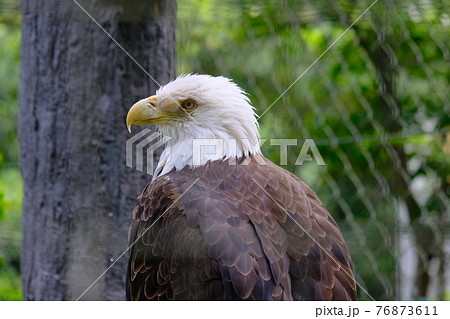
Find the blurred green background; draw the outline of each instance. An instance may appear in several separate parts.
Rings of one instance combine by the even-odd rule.
[[[262,137],[267,139],[284,138],[297,139],[299,144],[288,147],[288,162],[284,167],[304,179],[321,198],[342,229],[352,255],[358,281],[376,300],[415,299],[450,299],[450,215],[449,211],[450,177],[450,108],[449,101],[450,55],[449,51],[450,12],[447,1],[379,1],[285,94],[265,113],[272,104],[347,28],[374,1],[283,1],[187,0],[178,2],[177,43],[177,74],[193,72],[229,76],[249,93],[260,119]],[[0,0],[0,300],[21,300],[19,267],[20,262],[21,226],[20,219],[22,186],[18,164],[18,150],[16,126],[18,109],[17,95],[20,63],[20,21],[19,0]],[[305,138],[313,138],[326,164],[320,167],[313,161],[299,166],[295,164]],[[263,146],[263,153],[276,163],[280,163],[280,147],[267,142]],[[359,289],[359,299],[369,299],[368,295]]]
[[[0,300],[21,300],[21,284],[19,272],[20,260],[21,230],[21,217],[22,185],[18,164],[18,147],[16,126],[17,122],[18,106],[17,96],[18,91],[20,60],[20,15],[17,1],[0,1],[0,8]]]

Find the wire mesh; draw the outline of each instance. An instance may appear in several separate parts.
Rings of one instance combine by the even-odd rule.
[[[449,44],[450,12],[448,2],[443,0],[377,0],[345,1],[243,0],[179,0],[178,4],[177,39],[177,73],[196,72],[231,77],[248,92],[260,118],[262,137],[269,140],[263,146],[264,154],[280,165],[280,146],[270,144],[270,139],[297,139],[298,144],[289,146],[286,168],[304,179],[319,196],[340,225],[352,255],[358,281],[376,300],[395,299],[450,299],[450,202],[450,110],[449,101],[450,55]],[[308,162],[295,166],[304,139],[313,138],[326,165]],[[19,20],[18,0],[0,0],[1,23],[14,26]],[[0,267],[10,272],[19,267],[5,257]],[[18,263],[19,240],[5,232],[14,243],[15,259]],[[372,4],[371,8],[346,32],[347,28]],[[369,299],[367,295],[360,291],[358,299]],[[313,65],[313,63],[336,41],[334,45]],[[0,256],[12,255],[2,250]],[[282,93],[299,79],[285,94]]]
[[[193,72],[227,76],[232,78],[248,92],[260,118],[262,137],[269,140],[275,138],[298,139],[298,145],[288,147],[288,163],[284,167],[304,179],[320,197],[342,229],[353,258],[358,280],[375,299],[449,299],[450,283],[449,259],[450,251],[449,221],[450,165],[450,118],[449,94],[450,58],[448,40],[450,21],[448,2],[442,1],[332,1],[210,1],[190,0],[178,2],[177,61],[178,73]],[[327,166],[319,166],[314,161],[295,166],[302,143],[307,138],[313,138]],[[264,154],[276,163],[280,164],[280,148],[267,142],[262,146]],[[346,32],[347,28],[372,4],[371,8]],[[302,77],[277,101],[280,95],[303,73]],[[335,41],[334,45],[306,72],[305,72]],[[361,290],[358,299],[369,299]]]

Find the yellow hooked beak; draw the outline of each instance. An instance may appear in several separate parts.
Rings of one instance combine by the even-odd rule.
[[[161,110],[157,102],[157,96],[155,95],[148,98],[143,99],[134,104],[130,109],[127,115],[126,123],[128,131],[131,133],[131,124],[140,125],[156,124],[173,120],[180,120],[179,116],[178,116],[172,112],[165,112]]]

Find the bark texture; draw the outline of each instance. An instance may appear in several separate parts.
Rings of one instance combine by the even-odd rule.
[[[151,178],[147,175],[125,165],[125,142],[130,136],[124,127],[127,110],[138,99],[154,94],[157,84],[73,1],[22,0],[23,21],[22,30],[20,108],[19,123],[20,163],[24,181],[22,262],[23,296],[25,300],[73,300],[78,298],[112,263],[127,247],[127,231],[131,221],[131,212],[136,203],[136,197]],[[175,66],[174,58],[176,1],[77,0],[79,4],[146,70],[162,85],[174,76]],[[124,287],[127,258],[126,254],[84,294],[81,300],[123,300],[126,296]]]

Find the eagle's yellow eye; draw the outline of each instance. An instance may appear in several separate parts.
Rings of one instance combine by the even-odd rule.
[[[192,99],[186,99],[188,100],[184,100],[181,105],[184,109],[189,110],[190,110],[194,109],[197,105],[196,101]]]

